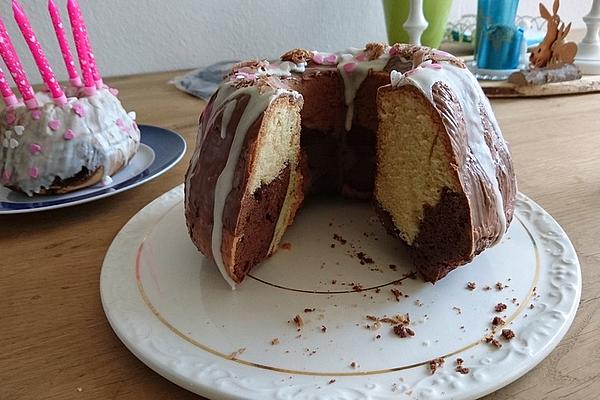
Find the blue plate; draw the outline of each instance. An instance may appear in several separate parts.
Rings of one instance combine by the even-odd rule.
[[[172,131],[150,125],[140,125],[141,137],[141,144],[139,150],[127,166],[113,176],[113,182],[107,186],[99,184],[92,187],[61,195],[43,196],[37,196],[29,197],[24,194],[12,191],[0,186],[0,214],[13,214],[35,212],[72,206],[111,196],[138,186],[159,176],[173,167],[180,161],[186,150],[185,140],[178,134]]]

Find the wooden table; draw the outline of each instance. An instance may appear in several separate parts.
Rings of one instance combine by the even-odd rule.
[[[0,399],[192,399],[197,397],[157,375],[131,354],[113,333],[102,310],[99,291],[100,270],[106,250],[121,227],[142,207],[166,191],[181,183],[193,148],[198,117],[204,103],[177,90],[166,82],[176,73],[163,73],[107,80],[120,89],[125,108],[137,111],[139,121],[166,127],[182,133],[190,146],[182,162],[169,172],[154,181],[132,190],[103,200],[65,209],[32,214],[0,217]],[[578,252],[583,271],[583,296],[575,322],[556,350],[536,368],[514,383],[488,397],[492,399],[596,399],[600,390],[600,122],[599,116],[600,94],[577,96],[493,101],[493,106],[506,137],[510,141],[521,190],[539,203],[558,220],[570,236]]]

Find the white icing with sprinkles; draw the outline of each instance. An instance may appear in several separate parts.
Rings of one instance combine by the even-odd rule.
[[[30,196],[51,185],[57,176],[63,180],[73,177],[84,167],[93,172],[102,165],[105,175],[123,162],[127,164],[139,146],[140,134],[138,127],[109,89],[100,89],[93,96],[69,97],[67,104],[62,107],[56,105],[46,93],[37,93],[36,96],[41,108],[30,111],[21,103],[14,108],[3,110],[0,114],[0,131],[6,140],[6,146],[0,147],[0,165],[2,183],[18,187]],[[117,123],[118,119],[122,122],[120,127]]]

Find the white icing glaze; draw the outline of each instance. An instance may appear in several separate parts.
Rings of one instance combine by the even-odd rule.
[[[17,186],[30,196],[51,185],[55,178],[67,179],[76,175],[84,167],[93,172],[102,165],[105,175],[123,161],[127,163],[137,150],[140,139],[140,132],[135,122],[123,108],[119,100],[106,89],[99,89],[95,95],[88,97],[70,97],[66,105],[62,107],[56,105],[46,93],[36,93],[37,98],[41,106],[39,110],[30,111],[21,103],[13,108],[3,110],[0,114],[0,131],[3,137],[9,137],[9,147],[0,147],[0,168],[2,172],[3,183]]]
[[[226,200],[233,187],[233,180],[235,171],[248,130],[257,119],[276,98],[285,95],[290,95],[296,98],[302,97],[298,92],[282,89],[267,89],[259,90],[254,86],[237,89],[228,84],[222,84],[214,102],[214,109],[212,117],[217,118],[224,106],[222,121],[221,137],[225,139],[226,129],[222,126],[227,126],[234,107],[230,106],[239,96],[248,95],[249,99],[236,128],[226,164],[218,178],[215,187],[213,215],[213,224],[211,242],[211,246],[213,257],[222,275],[233,290],[236,286],[236,282],[231,278],[223,260],[221,249],[223,230],[223,212]]]
[[[278,64],[269,64],[267,68],[263,71],[258,71],[256,75],[259,76],[266,75],[268,76],[273,75],[283,77],[290,77],[292,72],[296,72],[301,73],[305,72],[306,64],[308,63],[304,62],[297,64],[289,61],[285,61]]]
[[[430,102],[434,103],[432,88],[435,83],[441,81],[450,88],[457,98],[463,111],[467,133],[467,144],[478,161],[492,186],[496,201],[496,210],[501,227],[501,231],[494,244],[499,243],[507,227],[503,198],[496,175],[496,163],[485,141],[483,124],[481,120],[479,104],[483,105],[485,111],[496,132],[501,132],[489,102],[476,79],[466,68],[462,68],[446,63],[435,64],[439,67],[432,68],[430,62],[426,62],[405,74],[394,71],[390,74],[391,84],[395,87],[406,85],[411,85],[417,88],[428,98]],[[501,144],[505,146],[504,140]]]
[[[342,53],[338,56],[341,60],[337,66],[339,72],[342,77],[345,87],[345,103],[347,107],[345,126],[346,131],[350,131],[354,115],[354,101],[357,92],[371,70],[376,71],[382,71],[385,67],[390,57],[387,51],[378,58],[371,60],[357,60],[356,57],[365,54],[359,52],[355,49],[350,49],[350,53]],[[351,71],[349,70],[352,66],[354,67]]]

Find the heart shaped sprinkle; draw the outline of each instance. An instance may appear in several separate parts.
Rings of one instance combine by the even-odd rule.
[[[84,117],[86,114],[85,110],[82,104],[80,103],[75,103],[72,107],[74,113],[80,117]]]
[[[350,62],[343,65],[343,70],[347,73],[352,73],[355,69],[357,65],[357,64],[353,62]]]
[[[24,132],[25,129],[24,126],[20,125],[15,125],[13,129],[18,136],[21,136]]]
[[[110,88],[108,89],[110,93],[114,96],[117,96],[119,93],[118,89],[114,88]]]
[[[37,167],[33,167],[29,169],[29,176],[34,179],[37,179],[39,176],[39,169]]]
[[[136,112],[134,111],[132,111],[128,113],[128,115],[132,120],[136,120],[137,118]]]
[[[29,146],[30,153],[33,155],[35,155],[41,153],[42,148],[39,144],[35,143],[31,143]]]
[[[9,141],[9,147],[12,149],[16,149],[14,148],[18,147],[19,143],[16,139],[12,138]]]
[[[68,129],[64,134],[63,136],[64,140],[70,141],[70,140],[74,139],[75,135],[74,131],[70,129]]]
[[[4,136],[6,139],[10,139],[12,135],[12,131],[8,130],[4,132]]]
[[[107,186],[111,184],[112,184],[113,180],[110,176],[104,176],[101,183],[103,186]]]
[[[51,130],[56,131],[61,128],[61,122],[58,120],[52,120],[48,122],[48,126]]]
[[[337,61],[337,55],[335,54],[331,54],[327,56],[326,56],[324,60],[326,62],[331,64],[335,64]]]
[[[16,121],[16,115],[14,111],[8,111],[5,115],[5,120],[8,125],[11,125],[15,123]]]
[[[3,180],[8,183],[9,182],[10,182],[12,175],[12,171],[8,169],[4,169],[2,175]]]
[[[324,59],[323,55],[319,54],[320,53],[315,53],[312,58],[315,63],[319,64],[323,64],[324,60]]]
[[[42,114],[42,112],[40,110],[36,109],[31,111],[32,118],[35,120],[39,120],[41,118]]]

